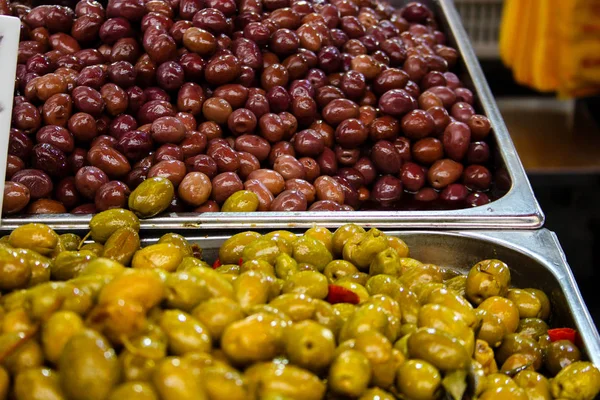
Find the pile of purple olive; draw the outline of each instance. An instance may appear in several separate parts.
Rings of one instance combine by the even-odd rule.
[[[256,193],[260,200],[259,211],[323,211],[390,209],[452,209],[483,205],[494,199],[490,147],[486,140],[490,131],[490,120],[474,111],[472,94],[452,71],[459,56],[438,29],[431,9],[415,1],[397,10],[382,0],[112,0],[105,7],[93,0],[83,0],[72,8],[50,4],[31,8],[13,4],[11,12],[22,20],[4,199],[3,214],[96,213],[110,208],[127,207],[128,196],[141,182],[150,177],[165,177],[173,183],[176,193],[167,212],[217,211],[230,195],[244,189]],[[194,192],[211,192],[209,199],[199,204]],[[306,201],[275,201],[278,196],[302,198]]]

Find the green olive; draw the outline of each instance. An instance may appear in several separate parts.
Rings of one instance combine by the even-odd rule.
[[[366,288],[371,295],[380,294],[388,295],[398,302],[402,314],[401,323],[408,323],[417,324],[417,317],[420,306],[417,296],[411,291],[407,289],[401,284],[397,278],[387,275],[377,275],[370,278],[366,285]]]
[[[333,257],[323,242],[310,236],[304,235],[297,239],[293,244],[293,257],[297,263],[306,263],[312,265],[319,271],[323,271],[326,265],[332,261]]]
[[[207,400],[208,398],[201,383],[193,373],[186,361],[176,357],[167,357],[160,361],[154,371],[152,377],[152,381],[160,399],[165,400]]]
[[[274,267],[275,271],[275,274],[278,278],[286,280],[291,276],[299,271],[298,264],[294,258],[289,255],[285,253],[282,253],[277,256]]]
[[[58,374],[53,370],[46,368],[32,368],[19,373],[16,377],[14,383],[14,392],[16,400],[64,400],[65,397],[61,389]]]
[[[276,241],[280,239],[284,239],[286,243],[293,244],[298,238],[298,236],[292,232],[285,230],[276,230],[267,233],[263,236],[270,238],[274,238]],[[288,254],[291,254],[291,251],[289,251]]]
[[[100,292],[98,299],[98,305],[108,304],[119,300],[141,305],[146,311],[163,301],[165,294],[165,285],[159,274],[153,270],[138,270],[128,269],[117,277],[105,285]]]
[[[244,318],[244,314],[241,307],[234,300],[224,297],[219,297],[204,301],[192,310],[192,315],[200,321],[207,329],[214,340],[219,340],[227,326],[234,322]]]
[[[324,398],[326,389],[325,384],[315,375],[301,368],[291,365],[287,365],[283,363],[269,362],[271,363],[262,363],[254,365],[247,369],[244,374],[249,387],[249,391],[253,397],[248,398],[276,400],[319,400]]]
[[[481,261],[471,268],[467,276],[466,285],[466,295],[469,300],[477,306],[486,299],[493,296],[506,296],[511,279],[510,270],[506,264],[499,260],[492,259]]]
[[[259,271],[264,273],[268,275],[275,276],[275,270],[273,266],[264,260],[249,260],[242,263],[240,267],[240,273],[248,271]]]
[[[217,272],[212,270],[208,271],[203,268],[195,268],[184,271],[177,271],[169,274],[165,282],[167,293],[167,303],[170,307],[180,309],[186,311],[191,311],[194,307],[202,302],[219,295],[228,298],[233,298],[233,287]]]
[[[3,360],[3,364],[12,375],[16,375],[30,368],[42,367],[44,360],[43,352],[39,343],[35,340],[29,339],[22,343],[24,332],[13,332],[11,333],[4,333],[3,336],[9,334],[17,334],[21,340],[19,345]]]
[[[157,326],[152,324],[140,335],[130,339],[128,347],[123,350],[119,356],[119,360],[124,380],[129,381],[150,381],[152,378],[152,374],[157,365],[167,354],[167,338],[165,333]]]
[[[448,307],[437,304],[425,304],[419,311],[417,323],[417,327],[424,327],[433,328],[448,333],[457,339],[465,348],[469,354],[472,354],[475,344],[474,332],[463,320],[460,313]]]
[[[455,310],[459,313],[466,324],[470,327],[474,327],[479,321],[471,304],[463,297],[451,289],[445,288],[435,288],[427,295],[426,303],[431,304],[437,304],[444,305]]]
[[[546,335],[549,328],[546,322],[541,319],[537,318],[522,318],[519,322],[516,332],[522,335],[528,336],[534,339],[534,340],[538,340],[541,336]]]
[[[110,394],[107,400],[158,400],[158,396],[156,392],[153,387],[149,383],[143,382],[127,382],[121,384],[114,389]]]
[[[512,354],[518,353],[527,354],[533,358],[533,366],[536,371],[541,367],[543,359],[541,350],[537,342],[529,337],[518,334],[509,334],[504,337],[502,342],[496,352],[496,358],[499,364],[503,364]]]
[[[104,245],[100,243],[92,242],[94,243],[89,243],[85,244],[78,249],[81,250],[85,250],[93,252],[97,257],[101,256],[104,250]]]
[[[310,319],[314,316],[317,302],[313,298],[301,293],[285,293],[287,294],[282,294],[273,299],[269,304],[272,307],[282,312],[295,322]]]
[[[390,330],[390,314],[383,308],[375,304],[366,304],[358,307],[354,313],[350,315],[347,321],[343,325],[339,337],[339,341],[342,341],[354,338],[359,334],[368,330],[376,330],[382,333],[391,341],[395,340],[394,336],[398,334]]]
[[[550,305],[550,301],[546,294],[541,290],[533,288],[526,288],[524,290],[532,294],[540,301],[541,307],[539,314],[539,318],[546,321],[549,317],[551,308]]]
[[[265,261],[274,266],[278,255],[282,253],[282,247],[283,243],[280,241],[285,239],[264,236],[256,239],[245,246],[242,252],[242,260],[258,260],[260,259]],[[238,260],[234,261],[237,263]]]
[[[274,283],[274,278],[271,276],[258,271],[250,271],[242,273],[234,282],[233,285],[235,296],[242,309],[246,310],[255,305],[262,304],[266,304],[269,300],[271,296],[271,290]]]
[[[375,256],[380,252],[386,250],[389,246],[386,237],[387,236],[377,229],[373,228],[363,234],[356,234],[349,239],[344,246],[343,251],[343,256],[344,260],[348,261],[355,265],[359,269],[363,270],[367,269]]]
[[[335,348],[335,339],[333,334],[330,330],[311,320],[307,320],[292,324],[287,329],[285,335],[285,352],[290,361],[294,364],[298,366],[315,372],[319,372],[327,368],[333,359]]]
[[[394,276],[399,276],[401,271],[399,261],[400,257],[395,249],[390,247],[385,250],[378,253],[374,258],[369,267],[369,274],[373,276],[380,274],[384,274]]]
[[[77,235],[73,233],[64,233],[66,234],[61,234],[59,237],[59,241],[64,249],[68,251],[74,251],[79,249],[79,246],[81,242],[81,238]]]
[[[169,340],[169,349],[171,354],[178,355],[182,355],[188,352],[195,351],[207,352],[211,350],[212,341],[207,328],[199,321],[191,315],[181,311],[175,310],[165,310],[160,319],[160,326],[167,336]]]
[[[418,400],[433,400],[439,397],[441,390],[441,376],[439,372],[434,366],[423,360],[408,360],[398,368],[396,376],[396,386],[399,392],[411,399]]]
[[[365,391],[363,395],[358,399],[360,400],[395,400],[396,398],[395,396],[390,393],[383,390],[377,387],[376,388],[372,388]]]
[[[207,394],[210,400],[244,400],[248,398],[248,391],[247,386],[243,379],[242,375],[235,369],[226,365],[215,365],[208,366],[202,370],[201,377]]]
[[[259,233],[251,231],[246,231],[234,235],[227,239],[219,248],[219,259],[222,264],[237,264],[242,255],[244,249],[248,244],[262,236]]]
[[[47,225],[38,223],[32,223],[30,224],[22,225],[15,229],[9,236],[9,244],[15,248],[23,248],[32,250],[42,255],[49,255],[54,251],[58,244],[59,240],[59,236],[50,228]]]
[[[306,294],[306,295],[316,299],[324,299],[328,293],[328,283],[326,277],[322,274],[318,272],[306,271],[302,271],[293,275],[287,280],[286,280],[282,289],[282,293],[293,293]]]
[[[93,216],[90,222],[90,230],[92,239],[97,242],[104,243],[118,229],[122,227],[130,227],[137,231],[140,229],[140,223],[138,218],[132,211],[121,209],[109,209]]]
[[[577,346],[568,340],[559,340],[551,343],[545,350],[544,365],[551,375],[556,375],[561,370],[571,363],[581,360],[581,354]]]
[[[140,239],[137,231],[130,227],[123,227],[116,230],[108,239],[104,245],[102,256],[116,261],[126,266],[129,265],[136,251],[138,251],[140,247]]]
[[[331,253],[333,252],[333,233],[325,227],[315,226],[308,229],[304,234],[305,236],[309,236],[314,238],[322,242],[326,246],[327,250]]]
[[[400,265],[400,271],[401,271],[400,275],[401,275],[415,268],[419,267],[423,265],[423,263],[413,258],[407,257],[403,257],[399,259]]]
[[[328,263],[322,273],[327,277],[329,283],[333,283],[336,281],[345,277],[349,277],[359,272],[357,268],[351,263],[347,261],[343,260],[334,260]]]
[[[445,289],[445,284],[438,282],[430,282],[424,283],[418,285],[412,289],[416,294],[420,304],[426,304],[430,293],[437,289]]]
[[[83,321],[79,315],[70,311],[57,311],[50,316],[43,326],[41,340],[46,359],[52,363],[57,364],[65,346],[71,337],[80,332],[84,329],[84,325]]]
[[[494,373],[498,371],[497,363],[496,363],[494,351],[486,341],[479,339],[477,339],[473,356],[473,359],[478,362],[482,371],[487,375]]]
[[[184,236],[174,233],[167,233],[160,237],[157,243],[170,243],[178,247],[184,256],[194,256],[194,251],[191,244],[186,240]]]
[[[43,256],[36,252],[28,249],[15,249],[14,252],[16,256],[22,258],[28,264],[31,271],[31,275],[28,284],[31,287],[49,281],[51,276],[51,272],[52,260]]]
[[[119,379],[119,368],[117,358],[108,341],[98,333],[89,329],[85,329],[72,336],[66,344],[60,357],[59,364],[61,387],[68,398],[75,400],[101,400],[106,398]]]
[[[125,267],[118,262],[107,258],[102,257],[98,257],[88,261],[80,272],[79,271],[78,277],[99,275],[116,276],[120,274],[125,271]],[[88,250],[80,250],[83,251],[90,251]]]
[[[551,379],[551,394],[556,398],[571,400],[591,400],[595,398],[600,391],[600,372],[596,366],[589,362],[583,361],[578,361],[569,365],[560,371],[555,378]]]
[[[175,270],[179,266],[183,259],[183,253],[176,245],[169,243],[162,243],[150,245],[136,252],[133,257],[131,264],[132,268],[147,269],[162,269],[171,272]]]
[[[332,245],[333,253],[337,259],[341,257],[343,252],[343,248],[347,241],[352,237],[357,234],[362,234],[366,232],[361,226],[354,224],[345,224],[335,230],[333,234],[332,241]]]
[[[525,391],[521,388],[515,385],[514,386],[501,386],[493,388],[488,388],[480,395],[479,399],[482,400],[529,400],[529,399]]]
[[[194,269],[199,267],[202,268],[212,269],[211,265],[206,262],[195,257],[189,256],[184,256],[181,262],[177,267],[176,271],[184,271],[190,269]]]
[[[408,350],[410,357],[427,361],[441,371],[447,371],[463,369],[467,367],[470,360],[470,355],[457,339],[445,332],[430,328],[421,328],[409,336],[408,341]]]
[[[388,339],[384,335],[377,331],[373,330],[369,330],[360,333],[356,336],[354,349],[364,354],[372,365],[385,363],[391,359],[392,355],[392,345]]]
[[[405,241],[395,236],[391,236],[387,236],[388,245],[396,251],[399,257],[404,258],[408,257],[409,255],[409,249]]]
[[[51,266],[51,275],[54,280],[67,280],[78,276],[81,271],[85,269],[86,265],[92,260],[96,258],[95,254],[89,251],[84,250],[82,251],[64,251],[58,254]]]
[[[371,367],[368,358],[362,353],[356,350],[346,350],[338,355],[333,361],[329,371],[328,382],[329,386],[333,392],[344,396],[359,397],[366,391],[371,377]]]
[[[477,335],[477,339],[483,340],[493,347],[499,347],[504,336],[508,333],[506,327],[497,315],[482,309],[477,309],[476,314],[481,321],[481,325]]]
[[[513,379],[517,385],[525,391],[529,400],[551,400],[552,398],[550,392],[550,383],[546,377],[539,373],[529,370],[524,370],[515,375]]]
[[[377,294],[369,297],[369,299],[364,303],[368,304],[372,304],[370,303],[376,304],[386,310],[391,314],[397,318],[401,320],[401,309],[399,303],[390,296],[382,294]]]
[[[225,328],[221,340],[221,346],[227,357],[234,363],[240,365],[247,365],[256,362],[270,360],[281,352],[283,348],[283,344],[284,332],[286,324],[282,322],[279,318],[270,316],[263,313],[257,313],[238,321],[234,322]]]
[[[420,285],[431,283],[442,283],[443,278],[442,272],[438,266],[431,264],[422,264],[403,273],[399,280],[407,289],[414,291]]]
[[[142,218],[147,218],[155,216],[166,210],[170,204],[174,196],[175,192],[174,186],[170,180],[164,177],[153,177],[145,180],[134,190],[130,194],[128,202],[129,209]]]
[[[241,190],[234,193],[226,199],[224,203],[221,208],[221,212],[253,212],[258,209],[259,201],[258,196],[254,193],[250,191],[246,190]]]
[[[333,332],[336,338],[341,328],[343,322],[341,318],[335,310],[333,306],[325,301],[321,300],[314,300],[315,308],[314,313],[312,319]]]
[[[516,331],[519,321],[519,311],[517,306],[510,300],[506,298],[498,296],[491,296],[478,305],[478,310],[485,310],[494,315],[497,316],[505,327],[507,333],[512,333]]]
[[[459,275],[457,276],[447,280],[444,282],[447,288],[453,290],[460,295],[460,296],[465,297],[466,293],[466,286],[467,276],[465,275]]]
[[[539,318],[541,313],[541,309],[542,305],[540,300],[532,293],[525,290],[519,289],[509,289],[506,298],[510,300],[517,306],[519,313],[519,318]]]
[[[18,255],[16,251],[4,248],[0,248],[0,290],[13,290],[26,287],[28,284],[32,276],[32,270],[30,264],[25,257]]]

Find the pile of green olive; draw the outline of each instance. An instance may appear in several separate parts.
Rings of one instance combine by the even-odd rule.
[[[178,234],[166,234],[155,243],[141,249],[138,218],[129,210],[112,209],[93,216],[88,237],[57,233],[44,224],[22,225],[0,241],[0,399],[31,400],[225,400],[411,399],[418,400],[441,399],[549,399],[592,400],[600,390],[600,371],[583,357],[577,346],[569,340],[554,340],[549,333],[550,301],[542,291],[531,288],[512,288],[509,268],[501,260],[483,260],[472,267],[467,275],[409,258],[409,249],[401,239],[349,223],[333,231],[317,226],[300,235],[286,231],[238,233],[224,242],[213,265],[202,259],[202,250]]]

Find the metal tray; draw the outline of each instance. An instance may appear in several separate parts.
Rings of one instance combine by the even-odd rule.
[[[532,231],[465,231],[461,232],[447,231],[384,231],[388,234],[400,237],[408,244],[411,256],[423,262],[430,263],[467,273],[472,266],[483,259],[496,258],[505,262],[510,267],[513,286],[522,288],[533,287],[543,290],[549,297],[552,305],[552,311],[550,325],[558,327],[571,327],[579,331],[583,340],[585,353],[592,362],[600,367],[600,336],[584,302],[556,235],[547,229]],[[217,257],[219,247],[230,235],[206,236],[188,237],[189,242],[198,244],[203,250],[204,259],[212,263]],[[156,242],[158,238],[144,238],[141,244],[146,245]]]
[[[323,226],[336,227],[350,221],[364,225],[386,228],[469,229],[531,229],[543,227],[544,216],[531,188],[526,175],[469,40],[452,0],[422,0],[435,11],[441,30],[445,32],[450,43],[458,49],[461,57],[458,68],[458,72],[466,85],[472,89],[477,99],[479,110],[490,119],[493,131],[491,145],[497,148],[498,171],[506,172],[506,193],[500,198],[487,205],[467,209],[436,211],[361,211],[339,212],[263,212],[241,213],[170,213],[141,221],[142,230],[204,229],[208,230],[257,229],[309,227],[316,223]],[[86,230],[91,216],[85,215],[57,214],[50,215],[12,216],[3,218],[0,230],[7,230],[31,222],[43,222],[58,230]],[[392,5],[401,6],[408,0],[392,0]]]

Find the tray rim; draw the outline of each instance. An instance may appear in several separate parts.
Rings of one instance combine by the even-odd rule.
[[[276,212],[228,213],[171,213],[139,221],[143,230],[201,229],[208,230],[261,228],[286,228],[309,227],[316,223],[323,226],[336,227],[349,221],[387,228],[468,229],[535,229],[543,227],[545,216],[534,194],[524,169],[494,99],[459,15],[452,0],[428,0],[436,9],[436,15],[441,22],[449,39],[458,49],[464,69],[470,79],[479,104],[492,123],[492,135],[496,141],[498,150],[512,183],[510,188],[504,196],[485,206],[455,210],[409,211]],[[2,218],[0,231],[6,231],[31,222],[44,223],[57,230],[85,230],[93,215],[53,214],[10,216]]]

